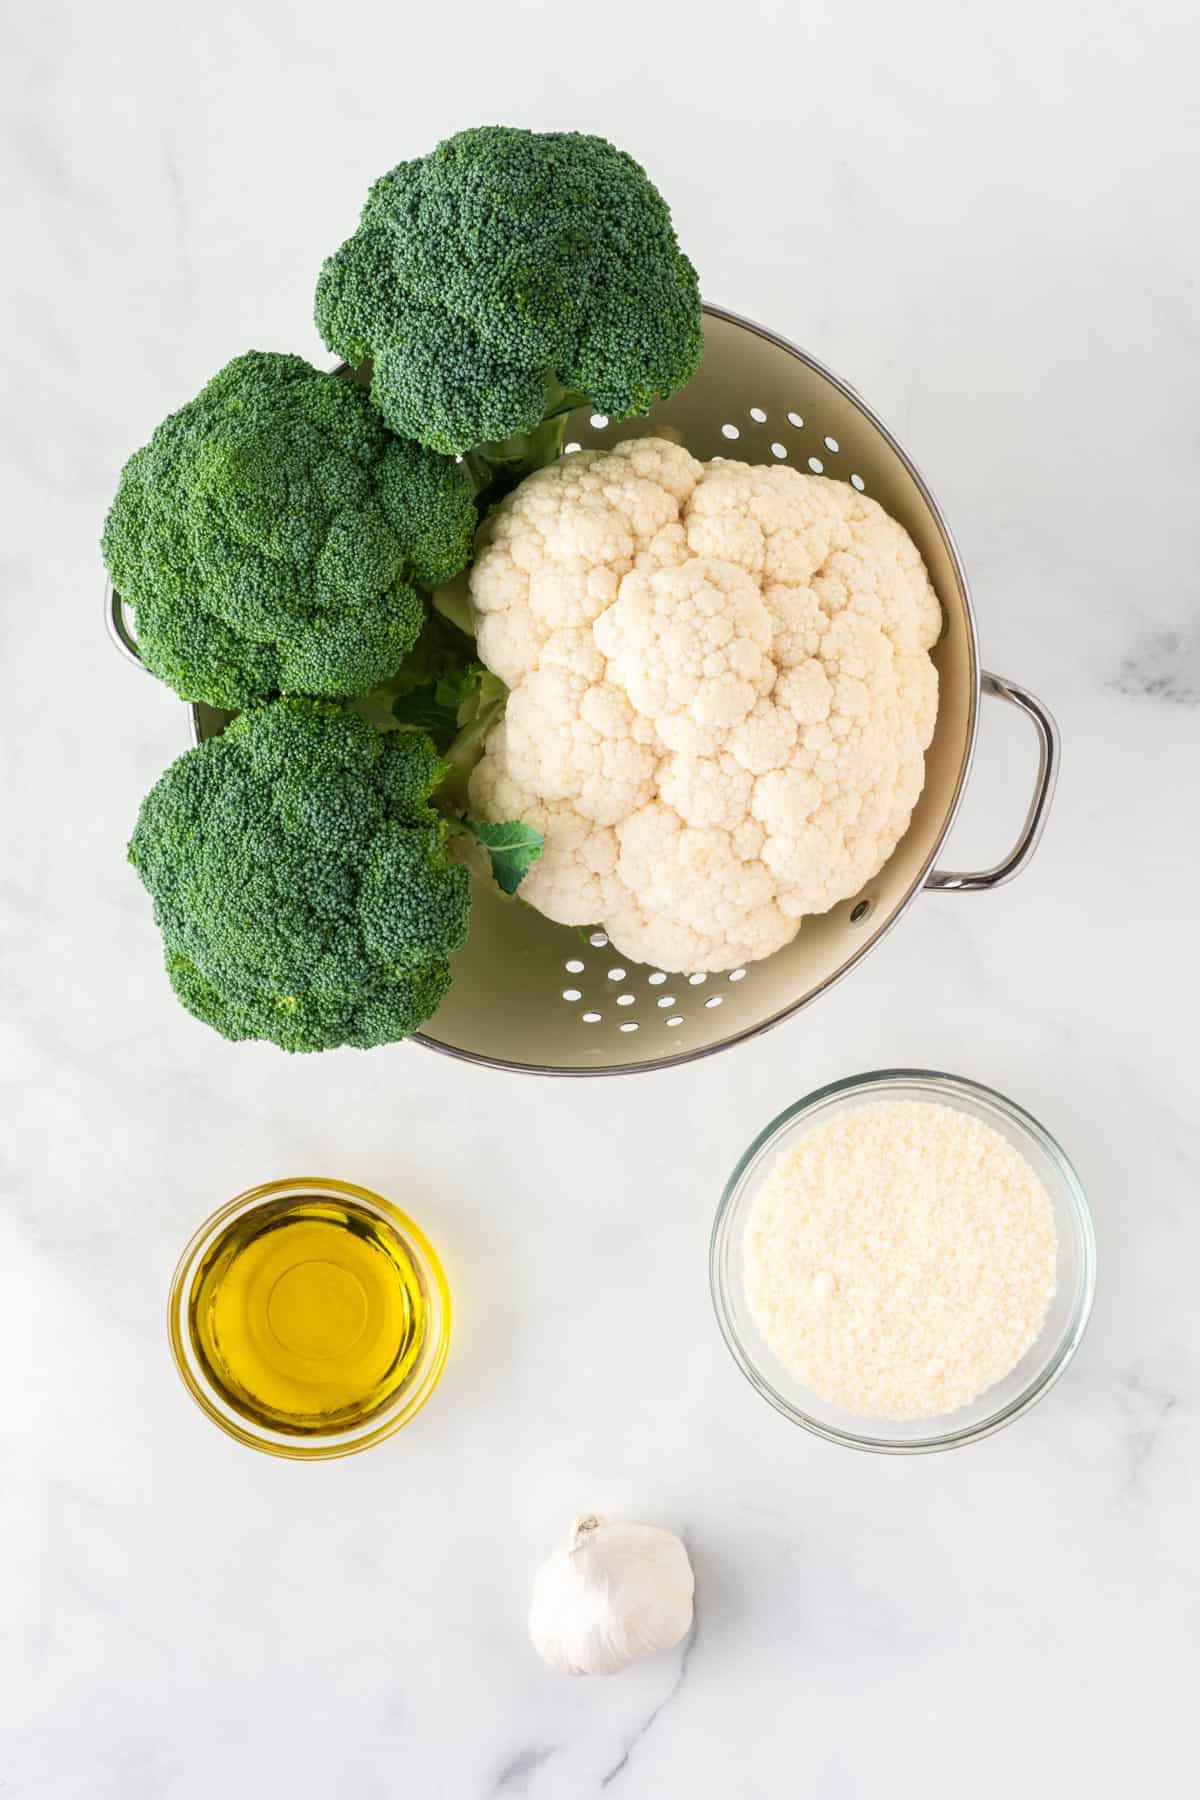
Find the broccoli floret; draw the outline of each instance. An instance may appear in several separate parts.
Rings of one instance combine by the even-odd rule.
[[[363,1048],[408,1036],[434,1012],[451,983],[448,959],[466,940],[470,903],[470,875],[445,854],[446,826],[428,801],[445,768],[427,738],[407,731],[381,735],[350,708],[327,702],[288,698],[249,711],[170,767],[144,801],[129,849],[130,859],[153,899],[172,987],[187,1009],[229,1039],[267,1039],[289,1051],[318,1051],[345,1044]]]
[[[378,469],[378,499],[383,512],[405,544],[409,564],[415,579],[429,591],[451,580],[465,568],[470,558],[478,518],[469,482],[456,463],[418,443],[393,436],[388,443]]]
[[[373,185],[356,232],[324,266],[317,289],[316,322],[327,345],[354,365],[373,360],[372,394],[390,428],[445,453],[466,453],[482,443],[532,431],[542,420],[587,400],[612,417],[640,413],[687,382],[698,364],[703,344],[696,272],[678,246],[667,206],[638,163],[601,138],[574,133],[538,133],[494,125],[460,132],[425,157],[401,164]]]
[[[231,361],[194,400],[166,420],[126,465],[103,535],[104,557],[115,587],[135,610],[139,650],[146,665],[185,698],[233,710],[284,692],[335,697],[357,694],[396,671],[420,632],[426,609],[422,592],[461,571],[469,556],[477,517],[469,480],[458,465],[422,446],[392,440],[360,385],[319,371],[297,356],[251,352]]]

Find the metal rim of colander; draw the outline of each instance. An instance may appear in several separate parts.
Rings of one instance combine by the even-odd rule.
[[[768,1032],[810,1005],[840,982],[894,929],[923,888],[959,810],[975,754],[981,682],[976,624],[965,568],[951,529],[924,476],[888,427],[851,386],[819,360],[768,327],[714,304],[704,303],[704,314],[751,333],[791,356],[839,392],[891,449],[913,482],[944,545],[962,597],[968,640],[970,687],[965,751],[954,793],[935,838],[908,889],[885,922],[839,968],[813,988],[772,1015],[712,1043],[660,1057],[610,1065],[584,1064],[566,1066],[511,1060],[445,1043],[426,1031],[415,1032],[407,1041],[460,1061],[517,1074],[566,1078],[624,1076],[679,1067],[717,1054]],[[121,602],[113,593],[110,583],[106,592],[106,624],[111,640],[125,659],[142,666]],[[202,742],[201,707],[190,705],[193,743]]]

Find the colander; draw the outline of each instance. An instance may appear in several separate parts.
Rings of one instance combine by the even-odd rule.
[[[765,328],[713,306],[705,307],[703,362],[688,386],[641,419],[616,423],[582,409],[568,421],[567,449],[608,446],[622,437],[668,432],[701,459],[727,454],[754,463],[778,463],[847,480],[873,497],[907,529],[923,556],[945,615],[945,633],[933,653],[941,686],[936,730],[926,758],[926,782],[906,835],[884,868],[856,894],[804,923],[795,941],[766,960],[719,975],[676,976],[617,956],[601,928],[582,932],[554,924],[528,907],[501,900],[482,883],[476,889],[469,942],[454,961],[454,986],[416,1042],[450,1055],[500,1068],[553,1076],[645,1072],[715,1053],[775,1026],[831,988],[893,928],[923,889],[976,893],[998,887],[1029,864],[1045,825],[1059,762],[1058,733],[1050,713],[1027,689],[979,669],[976,631],[965,572],[947,524],[921,475],[892,435],[849,386],[813,358]],[[1018,707],[1038,733],[1039,764],[1033,797],[1018,839],[1006,856],[987,871],[956,873],[933,868],[957,811],[973,757],[981,692]],[[137,660],[136,640],[123,601],[109,588],[105,605],[110,634],[123,654]],[[221,732],[229,716],[199,704],[192,709],[195,742]]]

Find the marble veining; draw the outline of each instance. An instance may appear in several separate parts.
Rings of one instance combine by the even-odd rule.
[[[1123,1374],[1121,1384],[1127,1414],[1126,1445],[1129,1460],[1128,1481],[1131,1488],[1137,1487],[1163,1432],[1169,1428],[1180,1401],[1180,1395],[1149,1380],[1140,1368],[1134,1367]]]
[[[623,1744],[619,1757],[601,1777],[600,1785],[602,1789],[609,1789],[630,1767],[631,1759],[648,1734],[679,1693],[687,1674],[689,1660],[698,1635],[699,1625],[695,1622],[679,1654],[677,1672],[665,1695],[635,1728]]]
[[[0,1800],[327,1800],[595,1800],[858,1800],[884,1792],[936,1800],[1181,1800],[1195,1789],[1200,1167],[1195,1028],[1200,979],[1197,347],[1195,9],[1167,0],[1148,24],[1123,5],[806,7],[573,6],[253,0],[240,8],[43,0],[9,20],[0,80],[6,228],[0,566],[10,619],[0,663],[4,850],[0,863]],[[310,319],[317,267],[352,227],[370,179],[459,126],[491,119],[604,131],[647,164],[668,195],[708,296],[811,348],[900,432],[947,513],[971,573],[984,662],[1041,694],[1061,720],[1065,760],[1055,813],[1033,869],[995,896],[925,895],[867,963],[805,1015],[721,1058],[627,1082],[542,1084],[466,1067],[408,1046],[303,1060],[209,1036],[171,1001],[147,904],[123,856],[141,793],[188,741],[181,705],[113,654],[100,627],[98,533],[122,460],[226,359],[252,346],[323,356]],[[723,1178],[758,1128],[822,1082],[886,1065],[943,1067],[1002,1088],[1046,1121],[1076,1161],[1096,1218],[1100,1279],[1090,1335],[1055,1392],[1010,1430],[958,1455],[893,1461],[842,1453],[787,1426],[745,1384],[718,1338],[707,1293],[706,1240]],[[341,1465],[279,1464],[230,1444],[193,1408],[169,1364],[162,1319],[172,1264],[195,1224],[225,1197],[274,1174],[339,1174],[397,1197],[441,1248],[457,1303],[454,1345],[439,1395],[399,1439]],[[697,1631],[686,1646],[606,1680],[570,1680],[542,1667],[525,1638],[531,1575],[580,1511],[596,1508],[681,1529],[697,1570]],[[990,703],[946,867],[988,867],[1012,841],[1027,803],[1033,751],[1023,723]]]
[[[1200,627],[1191,621],[1179,628],[1143,632],[1128,655],[1121,662],[1112,680],[1112,685],[1117,693],[1162,700],[1174,705],[1193,707],[1200,705]]]
[[[551,1745],[546,1747],[532,1746],[519,1750],[506,1759],[497,1776],[492,1788],[494,1795],[528,1793],[530,1780],[557,1754],[557,1746]]]

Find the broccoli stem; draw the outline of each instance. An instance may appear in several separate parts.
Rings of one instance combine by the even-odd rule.
[[[561,453],[567,415],[563,412],[542,421],[534,430],[478,446],[465,456],[464,461],[473,484],[481,516],[506,496],[530,473],[555,461]]]
[[[450,582],[441,585],[435,589],[431,597],[433,609],[453,625],[466,637],[473,640],[475,635],[475,624],[470,608],[466,577],[461,575]]]
[[[586,395],[564,388],[552,374],[546,378],[546,400],[542,421],[530,431],[514,434],[504,439],[481,444],[466,454],[464,462],[473,484],[481,515],[505,497],[530,473],[555,461],[561,455],[568,415],[586,402]]]
[[[450,744],[442,753],[445,772],[436,790],[435,802],[446,817],[464,814],[468,805],[467,792],[469,777],[482,755],[487,734],[502,715],[508,698],[508,691],[497,678],[489,676],[460,712],[459,729]]]

